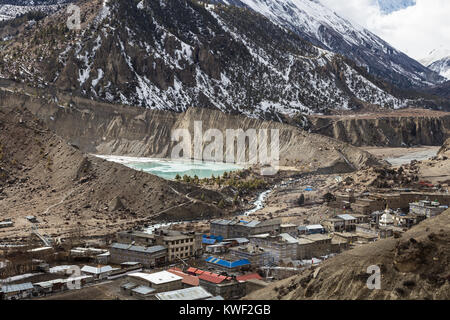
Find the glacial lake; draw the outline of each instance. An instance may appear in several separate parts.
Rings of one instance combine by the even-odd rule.
[[[186,175],[193,177],[196,175],[200,178],[209,178],[213,175],[216,176],[222,175],[226,172],[239,171],[242,167],[234,164],[213,162],[207,162],[192,160],[173,160],[167,159],[147,158],[123,156],[101,155],[94,155],[97,157],[113,162],[121,164],[133,169],[153,174],[168,180],[174,180],[178,173],[182,177]]]

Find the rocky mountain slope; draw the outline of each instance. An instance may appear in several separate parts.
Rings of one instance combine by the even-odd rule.
[[[48,129],[33,115],[26,109],[19,106],[7,107],[1,106],[0,111],[0,220],[11,218],[15,224],[14,228],[1,229],[0,239],[5,240],[29,235],[30,224],[26,221],[25,216],[34,215],[41,223],[42,232],[53,235],[64,236],[75,227],[81,226],[86,235],[107,234],[116,230],[127,228],[140,220],[141,224],[151,220],[196,218],[221,215],[224,211],[213,204],[218,202],[223,198],[219,193],[171,181],[167,181],[155,176],[134,170],[84,154]],[[200,198],[200,194],[204,194],[202,201],[192,201],[193,198]],[[191,198],[185,197],[189,192]]]
[[[360,26],[352,23],[338,15],[333,11],[325,6],[318,0],[234,0],[230,2],[237,6],[247,7],[265,16],[278,25],[282,26],[308,40],[312,43],[322,48],[342,55],[354,61],[365,69],[372,75],[385,80],[402,88],[409,88],[413,86],[421,87],[442,82],[443,78],[414,60],[397,50],[374,34]],[[390,1],[389,6],[402,7],[407,3],[397,3]],[[393,10],[394,7],[387,7],[385,0],[379,4],[387,10]],[[213,0],[217,3],[229,3],[229,0]]]
[[[244,299],[271,300],[275,299],[290,300],[314,300],[318,299],[361,300],[384,300],[425,299],[448,300],[450,296],[449,270],[450,256],[450,209],[436,218],[428,219],[407,232],[399,239],[385,239],[350,250],[328,260],[315,269],[302,271],[299,275],[271,284],[266,288],[252,293]],[[366,285],[369,275],[366,271],[368,267],[374,265],[380,267],[381,273],[381,290],[369,290]]]
[[[377,105],[387,108],[397,108],[422,101],[420,97],[411,101],[394,87],[372,77],[367,71],[341,55],[314,46],[299,36],[276,25],[258,13],[233,6],[213,6],[186,0],[139,1],[123,0],[98,1],[100,0],[78,2],[82,7],[82,29],[78,31],[66,30],[67,15],[62,11],[48,17],[9,41],[0,42],[0,76],[40,87],[52,86],[101,101],[143,106],[153,109],[183,111],[191,106],[209,108],[256,117],[279,120],[279,114],[294,115],[298,113],[326,113],[333,109],[355,109],[368,105]],[[347,35],[347,41],[354,36],[373,37],[364,33]],[[373,59],[383,51],[381,47],[370,53]],[[428,71],[421,66],[416,71],[425,75]]]
[[[21,16],[33,11],[39,11],[48,14],[52,13],[62,8],[62,5],[73,1],[75,0],[0,0],[0,22],[3,21],[15,19],[16,17]]]
[[[202,122],[203,134],[209,129],[218,129],[226,140],[226,130],[231,129],[253,130],[279,129],[280,153],[280,165],[311,170],[321,170],[325,172],[349,172],[366,166],[379,164],[374,156],[357,148],[333,139],[315,134],[310,134],[296,127],[279,123],[249,118],[241,115],[229,115],[216,110],[197,108],[190,108],[184,113],[179,113],[130,107],[117,106],[62,94],[51,96],[42,96],[40,92],[32,89],[28,92],[19,93],[12,89],[1,89],[0,94],[0,104],[12,106],[25,106],[38,117],[44,120],[49,127],[60,135],[86,152],[92,153],[166,158],[170,157],[174,146],[178,143],[171,140],[171,134],[174,129],[187,129],[194,138],[194,121]],[[250,140],[242,152],[248,152],[248,147],[257,141]],[[227,150],[224,146],[224,158]]]
[[[310,116],[308,129],[313,132],[329,136],[356,146],[371,146],[400,147],[420,145],[433,145],[438,146],[442,145],[445,140],[450,137],[450,113],[418,109],[405,109],[394,112],[382,112],[367,114],[350,116],[346,115],[340,116]]]

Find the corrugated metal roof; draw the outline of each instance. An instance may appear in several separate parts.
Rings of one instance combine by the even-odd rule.
[[[1,292],[6,293],[10,293],[24,291],[34,289],[32,283],[24,283],[22,284],[6,285],[1,288]]]
[[[347,221],[350,220],[356,220],[356,218],[348,214],[344,214],[336,216],[342,219]]]
[[[228,268],[233,268],[242,266],[249,265],[251,264],[249,260],[245,259],[234,261],[232,262],[224,260],[211,256],[206,259],[206,263],[207,262],[215,264]]]
[[[147,286],[140,286],[132,290],[132,292],[133,292],[144,295],[150,294],[156,291],[156,290]]]
[[[137,246],[119,243],[115,243],[110,247],[113,248],[118,249],[127,250],[145,253],[154,253],[160,251],[166,250],[166,248],[165,247],[160,245],[149,247]]]
[[[246,238],[233,238],[229,239],[225,239],[225,241],[236,241],[240,244],[248,243],[250,241]]]
[[[316,225],[310,225],[306,226],[307,231],[308,230],[323,229],[325,228],[323,226],[319,224],[314,224]]]
[[[298,243],[298,240],[292,236],[286,233],[282,233],[284,234],[280,234],[280,237],[284,240],[289,243]]]
[[[97,267],[88,266],[84,266],[81,270],[83,272],[85,272],[95,274],[99,274],[109,272],[110,272],[114,269],[110,266],[105,266],[97,268]]]
[[[254,220],[256,221],[252,221],[246,224],[246,227],[255,227],[260,224],[260,221],[258,221]]]
[[[137,284],[130,282],[126,283],[121,286],[121,288],[126,289],[132,289],[138,286]]]
[[[160,293],[156,294],[156,298],[160,300],[202,300],[213,297],[212,296],[212,295],[203,288],[201,287],[191,287],[193,288],[188,288],[184,289]]]
[[[206,244],[210,244],[211,245],[215,243],[216,241],[216,239],[204,238],[202,238],[202,243]]]

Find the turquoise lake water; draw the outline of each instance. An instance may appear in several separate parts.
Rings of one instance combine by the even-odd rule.
[[[187,175],[192,177],[196,175],[200,178],[209,178],[213,175],[216,177],[226,172],[236,171],[243,168],[234,164],[210,162],[206,162],[190,160],[172,160],[166,159],[144,158],[119,156],[95,155],[98,157],[110,161],[122,164],[130,168],[156,175],[167,180],[173,180],[178,173],[181,177]]]

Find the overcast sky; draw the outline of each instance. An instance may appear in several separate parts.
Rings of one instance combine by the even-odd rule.
[[[386,15],[381,13],[376,0],[320,0],[323,4],[331,8],[340,15],[367,28],[398,49],[416,59],[420,59],[426,57],[431,50],[443,47],[450,50],[450,0],[417,0],[415,5]]]

